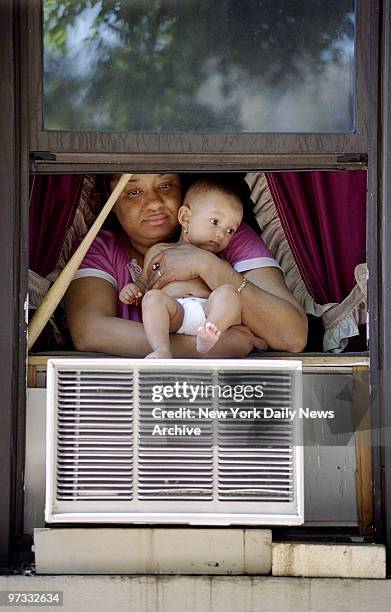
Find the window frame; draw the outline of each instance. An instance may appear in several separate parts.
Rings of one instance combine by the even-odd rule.
[[[194,156],[205,156],[205,160],[198,157],[197,165],[216,168],[223,160],[243,169],[253,170],[259,166],[263,156],[281,156],[281,151],[286,156],[309,153],[320,156],[321,167],[336,163],[339,155],[366,155],[368,143],[366,118],[369,110],[369,93],[367,85],[370,74],[370,46],[368,42],[373,24],[376,19],[376,3],[369,3],[365,0],[356,0],[356,64],[355,77],[356,129],[354,133],[214,133],[103,132],[51,131],[43,130],[43,55],[42,50],[43,30],[41,9],[43,0],[35,0],[28,5],[29,53],[30,145],[31,150],[37,152],[50,152],[63,161],[65,154],[69,163],[73,154],[99,155],[99,162],[105,163],[114,154],[120,156],[119,162],[132,165],[140,162],[140,155],[150,168],[160,169],[161,156],[180,157],[181,168],[185,170],[194,168]],[[176,159],[169,159],[172,168]],[[92,158],[91,163],[98,161]]]
[[[0,372],[0,383],[4,396],[0,433],[2,464],[1,486],[4,494],[0,509],[0,563],[5,567],[15,549],[15,539],[22,534],[24,426],[26,396],[26,330],[24,301],[27,291],[28,235],[28,152],[34,155],[33,172],[90,172],[90,167],[106,172],[127,167],[131,169],[137,161],[137,170],[151,171],[174,163],[156,152],[113,154],[105,150],[99,154],[94,153],[93,143],[81,152],[77,134],[61,134],[62,148],[44,146],[46,136],[34,132],[38,122],[34,97],[38,81],[32,82],[31,64],[37,63],[32,54],[41,41],[39,31],[29,29],[39,0],[5,0],[0,9],[4,52],[1,61],[7,95],[4,103],[0,108],[0,139],[3,145],[4,169],[0,177],[0,192],[4,195],[1,210],[3,239],[0,243],[1,260],[8,263],[2,301],[1,335],[5,354],[9,356]],[[390,281],[388,266],[391,244],[389,228],[391,216],[391,191],[390,187],[391,135],[389,115],[391,95],[391,62],[390,47],[391,0],[373,0],[370,13],[370,23],[366,24],[367,39],[360,35],[366,45],[360,47],[366,67],[367,83],[364,90],[367,94],[366,107],[369,138],[361,139],[362,148],[355,151],[349,147],[331,148],[322,154],[310,148],[269,152],[267,156],[260,153],[234,154],[228,149],[218,153],[198,154],[174,154],[182,168],[198,169],[211,168],[224,170],[346,168],[363,164],[368,153],[368,254],[371,271],[369,290],[370,309],[371,409],[373,427],[391,427],[390,410],[391,384],[387,373],[391,364],[391,306],[387,300]],[[388,428],[385,432],[388,447],[373,446],[374,483],[375,540],[387,542],[388,567],[391,571],[391,448]],[[378,100],[379,74],[382,88],[382,98]],[[379,35],[379,19],[384,28]],[[364,0],[357,0],[359,9]],[[55,138],[46,145],[57,143]],[[359,66],[361,60],[358,52],[357,59]]]

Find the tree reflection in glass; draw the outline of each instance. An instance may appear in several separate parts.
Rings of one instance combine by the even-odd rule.
[[[44,0],[44,128],[52,130],[203,132],[354,132],[355,16],[353,0],[202,0]]]

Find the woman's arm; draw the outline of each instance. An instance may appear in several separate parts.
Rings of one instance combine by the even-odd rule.
[[[107,281],[96,277],[84,277],[72,281],[65,295],[65,306],[68,324],[75,349],[80,351],[103,352],[109,354],[132,357],[145,357],[152,349],[147,340],[142,324],[135,321],[130,321],[117,317],[117,292],[113,285]],[[214,358],[244,357],[253,349],[253,335],[243,327],[238,327],[227,330],[206,357]],[[205,358],[204,354],[197,353],[195,345],[195,337],[181,334],[171,334],[170,338],[173,355],[177,358]]]
[[[266,267],[253,270],[244,274],[250,280],[241,293],[242,305],[242,323],[248,326],[254,335],[264,339],[271,349],[299,352],[304,349],[307,337],[307,319],[301,306],[291,294],[286,286],[281,272],[278,268]],[[230,284],[236,287],[240,286],[243,275],[235,271],[230,264],[220,259],[215,255],[191,245],[180,245],[174,248],[164,251],[154,258],[149,267],[149,281],[156,288],[160,288],[169,282],[199,277],[213,290],[223,284]],[[162,277],[158,276],[151,268],[155,261],[159,261]]]
[[[65,295],[65,310],[68,324],[75,349],[81,351],[104,352],[110,354],[137,357],[143,357],[151,350],[145,335],[142,324],[135,321],[130,321],[117,317],[117,292],[113,285],[104,279],[93,277],[84,277],[72,281]]]
[[[287,288],[281,270],[276,267],[265,267],[246,272],[244,276],[250,281],[241,294],[243,306],[243,322],[256,335],[260,334],[269,344],[270,348],[276,350],[284,350],[292,352],[299,352],[303,351],[307,342],[308,322],[303,309]]]

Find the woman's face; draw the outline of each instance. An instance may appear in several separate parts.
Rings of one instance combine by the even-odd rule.
[[[113,208],[114,213],[133,246],[143,254],[152,245],[170,238],[174,233],[178,225],[177,217],[182,198],[180,178],[177,174],[134,174],[130,180]],[[111,182],[111,189],[113,189],[119,177],[115,176]]]

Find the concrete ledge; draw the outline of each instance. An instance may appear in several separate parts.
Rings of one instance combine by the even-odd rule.
[[[56,590],[63,591],[64,606],[60,608],[49,607],[42,610],[60,610],[64,612],[106,612],[111,609],[117,612],[165,612],[169,611],[214,612],[283,612],[291,611],[310,612],[373,612],[390,612],[391,581],[291,578],[219,576],[52,576],[2,576],[0,580],[0,590],[28,591]],[[18,610],[32,610],[21,606]]]
[[[39,574],[247,574],[268,575],[271,571],[271,530],[251,529],[212,529],[122,528],[73,529],[50,528],[34,530],[34,543],[36,570]]]
[[[346,578],[359,578],[384,579],[386,574],[386,554],[385,547],[381,545],[361,544],[342,545],[330,544],[272,543],[272,576],[281,576],[327,577]]]

